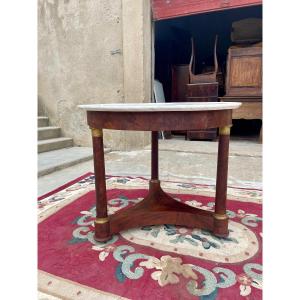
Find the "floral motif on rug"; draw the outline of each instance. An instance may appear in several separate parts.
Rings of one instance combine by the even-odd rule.
[[[96,242],[93,237],[94,229],[95,207],[94,176],[90,174],[39,200],[39,269],[45,272],[90,288],[131,299],[262,299],[262,255],[261,251],[262,239],[261,190],[231,187],[229,195],[235,200],[228,200],[229,234],[227,238],[219,238],[207,231],[166,224],[159,226],[149,226],[128,230],[113,236],[111,240],[105,243]],[[128,208],[142,200],[147,195],[147,180],[143,178],[121,177],[107,177],[108,193],[108,210],[110,215],[119,210]],[[198,208],[209,210],[214,210],[214,186],[165,182],[164,189],[179,201]]]

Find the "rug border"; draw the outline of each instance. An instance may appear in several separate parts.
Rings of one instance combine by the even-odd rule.
[[[72,185],[90,175],[94,175],[94,172],[88,172],[84,174],[62,185],[57,188],[46,193],[38,197],[38,200],[42,200]],[[148,178],[142,176],[122,175],[106,175],[106,177],[123,177],[136,178],[140,178],[144,180],[148,180]],[[240,187],[228,185],[227,188],[231,188],[243,190],[249,190],[262,191],[262,189],[256,188]],[[181,183],[186,183],[181,181],[166,180],[161,180],[162,182]],[[191,184],[206,186],[215,186],[215,184],[214,184],[193,183]]]
[[[52,296],[57,297],[64,299],[71,299],[69,300],[75,299],[70,296],[59,294],[55,292],[50,289],[48,284],[46,284],[46,281],[52,281],[50,282],[56,281],[56,283],[60,285],[63,291],[68,291],[68,294],[73,293],[80,299],[88,299],[85,297],[89,296],[89,299],[99,299],[98,296],[106,296],[111,297],[107,299],[114,299],[131,300],[128,298],[122,297],[122,296],[93,288],[65,278],[58,276],[52,274],[42,270],[38,270],[38,290],[44,293],[48,294]],[[81,293],[83,289],[85,294],[78,295],[77,294],[79,288]],[[106,299],[105,297],[101,299]]]

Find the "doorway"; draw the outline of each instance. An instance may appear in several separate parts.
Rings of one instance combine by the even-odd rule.
[[[231,36],[232,22],[250,18],[262,19],[262,5],[253,6],[199,14],[168,19],[154,22],[154,49],[155,53],[154,72],[154,78],[162,84],[166,102],[173,102],[179,100],[174,98],[174,74],[171,73],[175,66],[188,66],[191,56],[191,36],[194,40],[195,50],[195,60],[194,69],[195,73],[200,73],[210,68],[214,62],[214,58],[213,54],[215,37],[218,36],[217,50],[217,54],[219,69],[221,76],[218,89],[218,96],[221,97],[225,95],[225,86],[226,68],[228,49],[232,44]],[[255,139],[258,135],[261,127],[262,121],[257,119],[251,120],[238,119],[233,121],[232,135],[238,138]],[[172,138],[182,138],[183,133],[172,133]]]

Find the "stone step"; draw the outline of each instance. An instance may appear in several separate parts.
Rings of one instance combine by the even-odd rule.
[[[42,127],[38,128],[38,140],[44,140],[49,139],[56,138],[60,137],[61,131],[60,127],[50,126],[46,127]]]
[[[72,138],[62,137],[58,138],[56,138],[38,141],[38,153],[40,153],[54,150],[71,147],[73,146],[73,142]]]
[[[49,118],[45,116],[38,116],[38,127],[45,127],[49,126]]]

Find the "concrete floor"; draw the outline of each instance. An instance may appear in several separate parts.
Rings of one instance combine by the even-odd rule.
[[[172,180],[186,182],[206,182],[210,183],[215,182],[217,155],[217,142],[187,141],[174,139],[170,140],[160,140],[159,145],[159,164],[160,178],[163,180]],[[261,187],[262,175],[262,145],[256,141],[238,140],[232,140],[230,145],[229,172],[228,182],[232,185],[240,185],[241,183],[256,187]],[[143,176],[147,178],[150,176],[150,145],[143,150],[126,152],[110,152],[105,155],[106,163],[106,174],[111,175],[124,175]],[[93,162],[90,160],[71,167],[43,176],[38,179],[38,194],[42,195],[58,187],[63,184],[80,176],[87,172],[93,171]]]
[[[68,148],[65,148],[52,151],[45,152],[38,154],[38,177],[46,175],[59,170],[67,168],[82,162],[91,160],[93,156],[92,149],[89,147],[72,147]]]
[[[65,148],[53,151],[45,152],[38,154],[38,177],[46,175],[59,170],[65,169],[83,162],[91,160],[93,156],[93,152],[92,148],[88,147],[78,147],[74,146],[76,147]],[[110,148],[105,148],[104,151],[105,153],[110,151]]]

